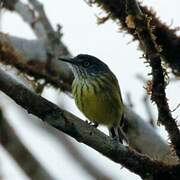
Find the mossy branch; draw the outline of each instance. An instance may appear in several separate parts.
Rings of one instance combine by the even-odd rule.
[[[172,70],[172,71],[176,76],[180,76],[180,50],[179,52],[180,46],[180,37],[176,34],[178,30],[178,28],[170,28],[167,24],[162,22],[160,19],[152,9],[145,6],[138,2],[137,4],[139,9],[145,14],[152,19],[150,23],[151,27],[153,27],[152,31],[153,33],[156,37],[155,41],[157,45],[162,47],[163,51],[161,53],[164,57],[163,61],[167,63]],[[104,22],[110,18],[116,21],[116,22],[120,22],[120,28],[132,35],[134,40],[140,40],[135,32],[135,29],[129,29],[125,21],[127,16],[130,11],[131,10],[126,11],[125,4],[126,0],[89,0],[90,5],[91,4],[95,4],[102,8],[102,9],[106,11],[108,17],[100,19],[100,22]],[[139,42],[139,47],[140,47],[143,52],[144,50],[142,46],[141,47],[141,42]],[[133,4],[132,2],[131,6],[135,6]]]
[[[156,103],[158,110],[158,118],[159,122],[163,124],[168,132],[170,137],[170,139],[173,145],[177,155],[178,156],[180,157],[180,132],[176,123],[175,119],[173,119],[167,100],[166,96],[165,87],[166,89],[165,74],[166,74],[161,64],[161,61],[163,58],[161,54],[161,50],[158,46],[155,41],[155,37],[152,31],[152,28],[150,24],[150,20],[147,16],[147,15],[142,12],[139,7],[135,0],[126,0],[126,9],[127,13],[132,11],[132,14],[128,14],[128,16],[133,16],[133,21],[135,26],[134,28],[139,39],[141,43],[148,61],[152,69],[152,94],[151,99]],[[131,5],[134,4],[134,6]],[[132,27],[127,27],[130,28]]]
[[[162,60],[167,61],[169,63],[173,63],[167,60],[170,56],[170,54],[166,52],[173,48],[172,47],[167,49],[167,43],[162,40],[160,45],[157,40],[162,39],[160,36],[162,34],[156,34],[156,26],[161,29],[161,31],[166,30],[164,36],[165,36],[164,40],[169,40],[174,41],[174,36],[180,43],[180,39],[175,35],[175,31],[170,30],[169,28],[162,23],[160,21],[151,10],[148,10],[148,8],[143,6],[135,0],[94,0],[89,2],[92,4],[95,3],[106,11],[111,18],[119,21],[121,25],[122,29],[126,30],[129,33],[133,35],[133,37],[139,41],[141,49],[142,49],[149,63],[152,68],[152,74],[153,78],[152,83],[152,100],[156,103],[158,110],[159,116],[159,120],[165,127],[169,134],[170,138],[175,150],[176,150],[176,154],[180,157],[180,133],[177,125],[175,120],[172,116],[167,101],[165,90],[166,85],[165,78],[165,71],[161,64]],[[155,26],[152,30],[152,22]],[[168,45],[173,44],[172,42]],[[178,59],[175,60],[178,61]]]

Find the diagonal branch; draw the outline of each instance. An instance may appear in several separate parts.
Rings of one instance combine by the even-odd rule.
[[[0,113],[0,143],[11,155],[16,161],[19,165],[24,171],[31,179],[48,180],[53,179],[53,178],[47,171],[33,156],[28,149],[24,146],[19,138],[16,134],[15,132],[6,119],[3,116],[1,111]]]
[[[91,126],[81,120],[70,113],[62,110],[52,103],[41,97],[29,90],[24,86],[17,82],[6,73],[0,69],[0,90],[4,92],[30,113],[34,114],[52,126],[69,135],[76,139],[76,140],[85,144],[91,147],[105,156],[109,158],[113,161],[121,164],[133,172],[140,175],[143,178],[151,176],[155,177],[160,179],[165,176],[169,178],[173,179],[173,177],[180,177],[180,171],[179,166],[168,166],[158,162],[152,160],[147,157],[136,152],[120,144],[115,143],[112,138],[108,137],[103,133]]]
[[[28,0],[32,5],[34,8],[34,12],[35,10],[38,14],[37,18],[41,23],[44,29],[46,36],[46,38],[44,42],[47,52],[47,54],[49,58],[47,62],[47,68],[48,72],[51,72],[51,67],[53,62],[55,63],[60,56],[65,56],[70,57],[71,55],[67,48],[64,45],[61,40],[62,35],[61,32],[61,27],[59,24],[57,32],[55,31],[54,30],[52,26],[47,17],[42,4],[37,0]],[[61,61],[60,63],[62,64]]]

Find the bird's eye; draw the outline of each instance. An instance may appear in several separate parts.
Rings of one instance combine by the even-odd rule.
[[[90,66],[90,62],[86,61],[84,61],[83,64],[84,67],[89,67]]]

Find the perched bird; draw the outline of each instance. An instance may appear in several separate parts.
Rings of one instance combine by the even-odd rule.
[[[118,81],[113,73],[106,64],[97,58],[93,56],[84,54],[81,54],[75,57],[67,59],[59,58],[59,60],[64,61],[70,64],[75,78],[72,85],[72,93],[75,99],[76,104],[82,113],[92,122],[96,125],[100,124],[105,125],[108,127],[112,136],[119,139],[119,135],[124,136],[120,127],[123,122],[124,108]]]

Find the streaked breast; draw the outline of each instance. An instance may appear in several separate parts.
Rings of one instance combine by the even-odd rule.
[[[100,124],[104,124],[108,126],[110,126],[118,124],[121,118],[123,111],[123,106],[120,93],[118,84],[116,84],[112,78],[100,77],[96,78],[98,79],[88,79],[79,81],[76,79],[74,80],[72,90],[73,88],[73,96],[74,94],[76,104],[78,107],[82,112],[90,121],[99,123]]]

